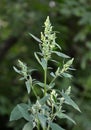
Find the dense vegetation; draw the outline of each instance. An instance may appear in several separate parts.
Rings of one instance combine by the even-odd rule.
[[[61,33],[57,33],[57,38],[58,36],[57,42],[62,48],[63,52],[70,56],[75,58],[74,67],[77,71],[72,72],[73,78],[72,80],[64,79],[58,79],[56,83],[59,87],[61,83],[61,88],[66,89],[70,84],[72,87],[73,99],[76,101],[82,112],[81,114],[72,110],[68,107],[67,109],[68,113],[71,117],[75,117],[77,124],[75,126],[68,121],[66,122],[62,121],[62,125],[68,130],[91,130],[91,113],[90,115],[91,110],[90,106],[91,106],[91,53],[91,14],[91,0],[57,0],[53,1],[49,0],[13,0],[15,1],[10,0],[6,1],[7,0],[2,0],[0,3],[0,124],[3,124],[0,129],[6,129],[14,128],[14,130],[20,130],[23,125],[24,121],[25,120],[9,123],[9,116],[11,111],[17,103],[22,102],[26,102],[27,98],[26,90],[24,86],[24,83],[20,81],[18,82],[17,74],[14,71],[12,66],[17,65],[17,58],[32,66],[29,66],[35,68],[40,69],[40,73],[36,72],[33,76],[41,81],[43,76],[42,75],[41,67],[36,63],[33,52],[38,49],[38,43],[30,37],[28,33],[31,32],[38,37],[40,36],[39,32],[44,29],[41,26],[48,15],[50,16],[50,19],[54,26],[55,30],[59,31]],[[57,68],[56,64],[51,64],[55,71],[56,66]],[[61,62],[60,58],[56,57]],[[48,79],[50,82],[50,75]],[[34,95],[31,95],[32,99]],[[39,90],[37,90],[40,94]]]

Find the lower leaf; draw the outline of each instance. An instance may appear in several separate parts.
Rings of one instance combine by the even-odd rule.
[[[29,122],[25,124],[23,128],[23,130],[33,130],[33,122]]]

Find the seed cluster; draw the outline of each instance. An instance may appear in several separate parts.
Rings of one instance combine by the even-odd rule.
[[[49,19],[49,16],[48,16],[44,24],[45,29],[44,30],[44,34],[42,31],[41,34],[42,47],[41,51],[42,50],[43,57],[47,60],[49,60],[51,57],[52,52],[56,45],[55,38],[56,40],[56,33],[52,31],[53,26],[52,28],[51,23]]]

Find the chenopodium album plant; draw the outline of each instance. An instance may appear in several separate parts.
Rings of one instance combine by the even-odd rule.
[[[50,61],[59,63],[57,62],[59,61],[53,60],[52,55],[53,54],[55,54],[60,57],[65,59],[70,57],[56,50],[61,50],[61,48],[56,42],[56,33],[57,32],[53,31],[53,28],[49,19],[49,17],[48,16],[44,24],[44,32],[41,32],[41,40],[36,37],[30,33],[30,34],[33,38],[39,42],[39,44],[40,52],[36,52],[34,53],[35,57],[41,66],[43,70],[44,74],[44,81],[42,82],[36,80],[38,79],[33,79],[31,75],[31,73],[36,69],[29,69],[26,64],[25,64],[19,60],[18,61],[18,65],[20,69],[16,69],[18,68],[14,67],[14,70],[23,77],[20,79],[25,81],[25,83],[27,90],[29,96],[32,92],[33,92],[36,99],[35,103],[32,103],[31,99],[28,99],[28,103],[21,103],[16,106],[11,113],[10,120],[11,121],[17,120],[23,118],[28,122],[24,125],[23,130],[32,130],[35,128],[38,130],[42,129],[45,130],[64,130],[63,128],[56,123],[55,119],[58,118],[62,120],[64,118],[68,119],[69,120],[75,124],[75,121],[68,116],[65,112],[67,110],[63,109],[63,104],[66,104],[71,106],[75,109],[79,111],[81,111],[80,110],[76,103],[71,99],[70,95],[71,91],[71,87],[69,86],[67,90],[64,91],[64,90],[61,91],[56,88],[55,81],[57,78],[58,77],[66,77],[71,78],[71,76],[68,72],[69,70],[73,70],[71,66],[73,62],[73,58],[69,60],[61,66],[58,67],[55,72],[50,72],[51,77],[52,75],[52,80],[48,84],[47,81],[48,69],[52,70],[52,68],[48,66],[48,62]],[[36,91],[35,86],[39,87],[40,88],[43,94],[42,98]]]

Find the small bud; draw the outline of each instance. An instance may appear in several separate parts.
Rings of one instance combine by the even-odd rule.
[[[71,86],[69,86],[69,87],[65,92],[68,96],[71,92]]]

